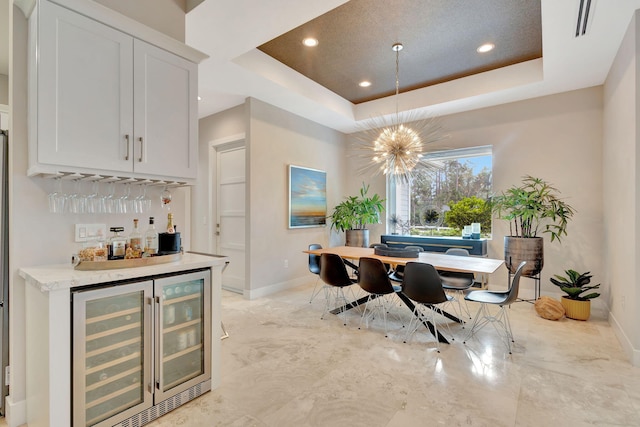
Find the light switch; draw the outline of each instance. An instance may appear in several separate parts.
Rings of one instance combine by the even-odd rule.
[[[96,240],[99,238],[107,238],[106,229],[106,224],[75,224],[75,242],[84,242],[92,240]]]

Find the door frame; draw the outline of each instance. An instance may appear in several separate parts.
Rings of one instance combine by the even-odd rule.
[[[222,150],[245,147],[245,163],[247,160],[247,154],[246,133],[240,133],[210,141],[209,145],[208,166],[208,179],[209,187],[207,212],[208,212],[207,230],[208,240],[208,249],[209,253],[215,253],[217,245],[216,226],[216,222],[218,210],[217,196],[216,192],[218,180],[217,159],[217,153]],[[248,168],[245,168],[245,269],[244,274],[245,284],[243,294],[246,297],[248,284],[249,259],[248,255],[249,251],[249,245],[248,220],[249,202],[248,193],[249,189]]]

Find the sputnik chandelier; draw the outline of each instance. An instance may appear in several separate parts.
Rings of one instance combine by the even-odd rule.
[[[410,114],[404,116],[405,120],[401,120],[398,106],[399,90],[399,53],[403,48],[402,43],[395,43],[391,48],[396,52],[395,95],[395,116],[389,119],[384,116],[371,119],[363,134],[361,148],[365,150],[363,156],[369,161],[360,169],[361,173],[373,170],[374,174],[393,175],[402,182],[409,182],[416,168],[437,169],[435,165],[421,160],[426,151],[426,145],[443,139],[440,126],[434,117],[418,120],[415,116],[413,120]]]

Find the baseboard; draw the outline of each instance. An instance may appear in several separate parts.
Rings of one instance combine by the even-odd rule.
[[[634,348],[632,342],[627,336],[617,320],[613,314],[614,313],[609,312],[609,322],[625,353],[628,357],[632,365],[636,367],[640,367],[640,350]]]
[[[254,289],[245,290],[244,296],[250,300],[267,296],[281,291],[290,289],[309,283],[310,278],[308,274],[306,276],[294,279],[287,281],[274,284]]]
[[[10,395],[5,398],[5,420],[8,427],[18,427],[26,424],[26,400],[22,400],[18,402],[14,402]]]

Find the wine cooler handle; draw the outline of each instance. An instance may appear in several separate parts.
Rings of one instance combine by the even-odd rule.
[[[126,144],[126,151],[125,160],[129,160],[130,141],[129,135],[130,134],[126,134],[125,136]]]
[[[151,395],[154,392],[153,387],[155,380],[155,366],[151,357],[154,351],[149,351],[149,359],[144,363],[149,363],[150,369],[148,388],[148,391]],[[149,297],[151,298],[147,298],[147,315],[148,325],[152,325],[154,321],[153,310],[153,297]],[[152,328],[151,337],[151,343],[150,345],[152,349],[155,349],[155,339],[154,334]]]
[[[154,376],[155,386],[157,390],[160,390],[161,382],[162,382],[160,365],[161,361],[160,355],[162,350],[160,347],[160,343],[161,341],[159,336],[162,332],[161,321],[161,305],[160,296],[155,296],[156,310],[157,316],[156,316],[155,353],[157,356],[155,360]]]

